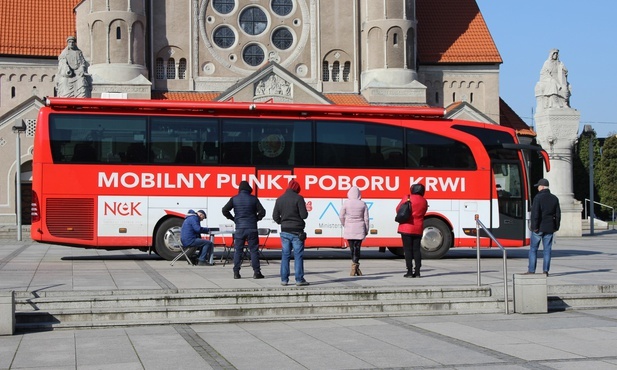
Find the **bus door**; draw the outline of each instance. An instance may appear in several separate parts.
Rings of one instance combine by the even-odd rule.
[[[495,225],[492,220],[491,230],[494,236],[501,239],[522,240],[524,243],[526,232],[526,217],[524,184],[520,163],[514,162],[507,162],[493,161],[492,163],[495,187],[497,200],[497,209],[491,210],[494,216],[496,211],[498,214],[499,225]],[[492,205],[496,204],[493,200]]]

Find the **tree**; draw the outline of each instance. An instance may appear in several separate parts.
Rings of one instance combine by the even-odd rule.
[[[599,175],[597,170],[599,166],[600,151],[599,142],[595,136],[591,137],[590,136],[581,134],[574,148],[573,163],[573,186],[574,198],[582,202],[585,209],[585,199],[590,199],[589,182],[589,147],[590,139],[593,140],[594,174],[594,201],[599,203],[600,199],[598,192],[598,181]],[[600,209],[596,207],[594,211]],[[586,207],[590,207],[588,203]]]
[[[614,133],[606,139],[602,148],[602,154],[597,167],[598,176],[596,176],[596,187],[597,187],[601,202],[613,208],[613,209],[617,208],[617,137]]]

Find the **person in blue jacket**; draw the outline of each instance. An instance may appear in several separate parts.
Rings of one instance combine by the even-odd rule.
[[[214,265],[213,258],[213,242],[209,240],[203,239],[201,235],[209,233],[209,229],[201,226],[201,221],[206,218],[206,213],[202,210],[197,211],[197,213],[191,209],[186,215],[181,230],[181,241],[184,248],[189,248],[196,247],[199,251],[198,262],[198,266]],[[205,262],[209,254],[210,258],[210,263]]]

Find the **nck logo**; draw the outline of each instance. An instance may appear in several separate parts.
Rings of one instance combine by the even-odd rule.
[[[104,215],[106,216],[110,215],[117,216],[142,216],[141,212],[139,212],[138,208],[141,204],[141,202],[111,202],[113,203],[104,202]]]

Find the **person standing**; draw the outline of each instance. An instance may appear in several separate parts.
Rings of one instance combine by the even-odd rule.
[[[411,205],[411,215],[408,220],[399,224],[397,232],[401,235],[407,272],[404,276],[406,278],[419,278],[421,265],[421,241],[423,233],[423,220],[428,208],[428,203],[424,197],[425,191],[425,186],[421,184],[413,184],[410,188],[410,194],[403,197],[396,208],[397,212],[405,202],[410,201]]]
[[[535,273],[537,260],[537,254],[539,247],[541,241],[543,245],[543,272],[547,277],[549,273],[554,232],[558,231],[560,226],[561,215],[559,199],[549,191],[549,181],[543,177],[534,186],[538,187],[539,192],[535,197],[532,203],[531,218],[531,241],[529,253],[529,262],[527,274],[531,274]]]
[[[253,279],[260,279],[264,278],[261,272],[258,250],[259,244],[257,222],[264,218],[267,213],[257,197],[251,194],[253,189],[247,181],[241,181],[237,195],[231,198],[228,202],[222,209],[223,216],[235,222],[235,230],[233,235],[234,245],[234,265],[233,270],[235,279],[241,279],[240,271],[243,258],[243,250],[245,243],[248,243],[253,271]],[[232,215],[231,210],[235,213]]]
[[[365,202],[361,200],[361,193],[358,187],[352,185],[347,194],[348,198],[344,203],[341,209],[339,218],[344,229],[342,238],[346,239],[350,249],[352,262],[350,276],[362,276],[359,262],[361,253],[360,250],[362,242],[368,234],[369,226],[369,215],[368,208]]]
[[[183,248],[196,248],[200,251],[198,258],[198,266],[214,265],[213,258],[213,251],[214,247],[212,241],[204,239],[202,239],[201,234],[205,234],[209,232],[208,228],[201,227],[201,223],[206,217],[205,211],[200,210],[196,213],[192,209],[187,212],[181,228],[181,242]],[[210,262],[206,263],[207,256],[210,256]]]
[[[281,285],[286,286],[289,282],[291,249],[293,249],[294,255],[294,261],[295,283],[298,286],[305,286],[310,284],[304,278],[304,268],[303,261],[304,241],[307,237],[304,231],[305,225],[305,220],[308,216],[305,200],[300,194],[301,188],[298,181],[291,179],[286,190],[276,201],[273,211],[273,219],[277,224],[281,225],[281,230],[280,237],[282,245],[282,252],[280,272],[281,278]]]

